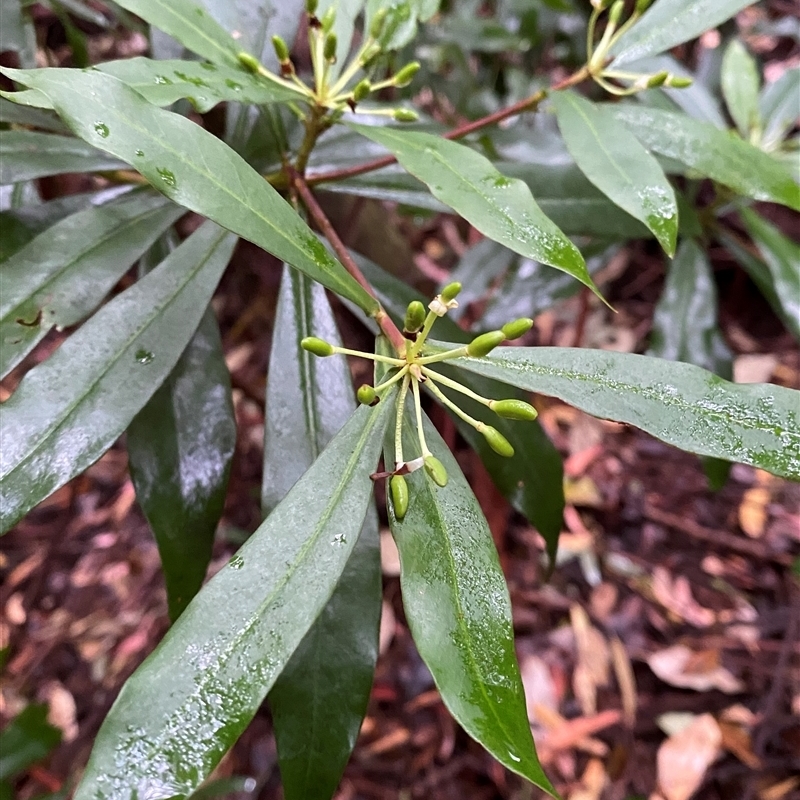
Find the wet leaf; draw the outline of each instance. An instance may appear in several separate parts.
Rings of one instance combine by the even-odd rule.
[[[0,529],[6,531],[31,508],[99,458],[123,432],[173,368],[193,334],[235,246],[235,238],[208,222],[190,237],[155,270],[101,309],[57,350],[52,357],[29,372],[9,400],[0,406]]]
[[[743,138],[747,139],[753,129],[761,127],[760,113],[758,104],[760,83],[758,66],[741,41],[733,38],[726,48],[722,63],[721,86],[728,110]]]
[[[601,106],[595,105],[574,92],[554,92],[551,96],[562,135],[573,158],[590,181],[616,204],[648,226],[669,256],[674,253],[678,228],[678,209],[673,189],[658,163],[629,131]]]

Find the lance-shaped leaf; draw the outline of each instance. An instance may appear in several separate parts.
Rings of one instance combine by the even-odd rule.
[[[118,169],[125,166],[123,162],[81,140],[72,137],[32,131],[5,130],[0,132],[0,184],[10,184],[47,176],[75,172],[93,172]]]
[[[78,323],[96,308],[120,278],[169,226],[185,213],[183,209],[150,189],[126,195],[122,199],[75,213],[43,232],[11,257],[3,266],[3,291],[0,297],[0,375],[5,376],[53,327],[64,328]]]
[[[285,797],[289,800],[327,800],[332,797],[354,745],[367,707],[377,655],[381,589],[380,559],[377,515],[371,506],[357,542],[334,593],[280,675],[269,695]],[[299,346],[305,336],[316,336],[336,345],[342,344],[324,288],[288,267],[283,272],[274,329],[265,412],[265,449],[262,506],[266,514],[271,512],[350,417],[354,408],[352,381],[345,358],[317,358]]]
[[[674,254],[678,227],[678,209],[673,189],[658,163],[629,131],[601,106],[597,106],[574,92],[562,91],[551,95],[561,133],[571,154],[586,177],[615,203],[648,226],[668,255]]]
[[[203,781],[242,732],[331,595],[354,548],[372,492],[370,473],[375,467],[391,409],[388,402],[373,409],[361,407],[304,476],[229,562],[198,594],[152,654],[123,687],[100,730],[75,800],[133,800],[148,796],[186,796]]]
[[[434,196],[457,212],[485,235],[522,255],[563,270],[579,280],[600,296],[586,269],[586,265],[579,251],[540,209],[527,186],[522,181],[505,177],[484,157],[464,145],[425,133],[356,125],[350,125],[353,129],[390,150],[405,169],[428,185]]]
[[[632,424],[665,442],[691,452],[755,466],[785,477],[800,478],[800,392],[769,384],[733,384],[698,367],[640,355],[588,349],[545,347],[530,348],[500,347],[483,359],[463,358],[454,363],[460,368],[531,391],[559,398],[594,416]],[[437,342],[430,345],[431,353],[452,349],[455,345]]]
[[[177,203],[205,216],[263,248],[369,312],[375,311],[379,305],[328,252],[294,210],[267,182],[227,145],[188,119],[155,107],[117,79],[99,72],[82,72],[64,69],[45,69],[25,72],[5,69],[14,80],[45,92],[58,113],[76,134],[132,164],[159,190]]]
[[[118,5],[140,17],[153,26],[170,35],[188,49],[215,63],[234,68],[242,69],[236,54],[242,49],[230,33],[217,22],[203,5],[189,0],[117,0]]]
[[[665,51],[681,43],[695,38],[704,32],[719,25],[736,14],[743,8],[751,4],[751,0],[656,0],[639,21],[620,37],[610,52],[614,55],[613,65],[616,66]]]
[[[778,229],[756,213],[749,209],[741,209],[739,213],[749,234],[756,245],[769,270],[774,290],[780,300],[781,305],[789,317],[800,323],[800,245],[783,235]]]
[[[675,160],[698,172],[731,188],[744,196],[783,204],[800,211],[800,186],[793,181],[785,167],[773,157],[739,138],[708,124],[691,118],[684,114],[645,107],[640,105],[619,104],[610,109],[615,118],[631,131],[649,151]]]
[[[759,91],[759,71],[756,63],[740,40],[734,38],[726,48],[722,63],[721,78],[721,86],[727,107],[742,137],[746,139],[753,128],[760,128]]]
[[[171,371],[197,327],[235,245],[235,238],[208,222],[177,248],[158,268],[101,309],[48,359],[27,374],[15,392],[0,408],[0,530],[5,531],[26,512],[101,456],[124,430]]]
[[[47,111],[42,111],[37,108],[24,106],[9,100],[4,97],[0,97],[0,123],[15,124],[35,127],[58,133],[68,133],[67,129],[57,116]],[[45,103],[49,102],[42,94],[42,98]]]
[[[137,498],[156,538],[165,578],[170,618],[176,620],[201,586],[211,557],[215,531],[223,509],[231,462],[236,442],[236,425],[231,396],[230,377],[224,359],[218,326],[213,310],[209,308],[177,363],[162,385],[131,422],[126,437],[130,470]]]
[[[774,82],[764,87],[759,102],[759,109],[764,121],[764,129],[762,139],[762,145],[769,150],[779,143],[790,129],[795,125],[800,113],[800,67],[795,67],[787,70]]]
[[[489,528],[476,499],[449,449],[426,417],[424,422],[427,444],[448,472],[448,485],[439,488],[422,468],[406,476],[409,492],[408,508],[402,520],[396,518],[392,502],[388,503],[389,523],[400,554],[402,595],[406,617],[418,651],[431,672],[444,703],[462,727],[504,765],[553,795],[554,791],[537,758],[526,711],[525,698],[515,653],[509,594]],[[404,450],[417,452],[414,417],[407,412],[404,424]],[[392,448],[386,462],[395,461]]]

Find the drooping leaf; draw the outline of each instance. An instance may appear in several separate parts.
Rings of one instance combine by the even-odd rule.
[[[726,48],[722,63],[721,86],[727,107],[742,137],[747,139],[752,129],[760,127],[759,94],[759,71],[756,63],[740,40],[733,38]]]
[[[657,54],[696,37],[732,17],[743,8],[751,4],[750,0],[656,0],[640,20],[622,35],[611,50],[614,67],[651,55]]]
[[[0,406],[0,529],[4,532],[35,505],[99,458],[125,429],[171,371],[194,332],[235,246],[235,238],[207,222],[178,248],[159,267],[101,309],[47,360],[30,371],[9,400]]]
[[[378,523],[374,508],[370,508],[357,542],[335,591],[287,664],[269,695],[284,793],[287,800],[326,800],[333,795],[358,735],[368,701],[376,661],[381,589]],[[341,344],[333,314],[322,287],[287,267],[283,274],[276,315],[266,399],[264,475],[261,504],[266,514],[271,512],[351,416],[354,406],[352,381],[346,361],[340,357],[320,359],[299,347],[302,337],[316,336],[334,344]]]
[[[388,503],[389,524],[400,554],[403,605],[417,649],[430,671],[446,706],[466,732],[484,746],[503,765],[554,795],[553,789],[536,756],[525,706],[525,698],[515,654],[509,595],[492,537],[477,501],[455,459],[430,422],[425,420],[425,436],[432,453],[443,463],[449,477],[446,487],[438,487],[422,468],[406,476],[409,490],[408,509],[401,521],[396,517],[392,503]],[[416,452],[414,418],[407,412],[403,431],[409,443],[403,449]],[[395,461],[392,448],[386,462]]]
[[[764,87],[759,103],[759,108],[764,121],[764,129],[762,137],[762,145],[769,150],[778,144],[795,124],[800,115],[800,67],[794,67],[785,71],[779,79]]]
[[[783,165],[773,157],[735,136],[682,114],[627,104],[618,104],[611,109],[611,113],[636,136],[649,151],[678,161],[686,166],[735,190],[745,196],[780,203],[800,211],[800,189]]]
[[[132,800],[151,794],[185,797],[204,780],[251,720],[272,685],[330,597],[355,546],[373,488],[369,475],[376,465],[391,403],[359,409],[310,469],[229,562],[194,599],[149,658],[125,684],[101,728],[75,800]]]
[[[126,438],[130,470],[138,501],[148,520],[157,542],[166,584],[170,619],[177,619],[201,586],[211,557],[215,531],[223,509],[230,468],[236,441],[236,424],[231,397],[230,376],[226,367],[217,321],[209,307],[180,358],[162,385],[130,423]]]
[[[58,133],[68,133],[67,129],[55,114],[32,107],[28,107],[12,102],[4,97],[0,97],[0,123],[31,126]]]
[[[634,354],[586,349],[550,347],[500,347],[483,359],[463,358],[451,363],[462,369],[531,391],[557,397],[594,416],[631,424],[668,443],[688,451],[755,466],[785,477],[800,478],[800,392],[769,384],[733,384],[696,366]],[[456,346],[437,342],[430,345],[431,352],[439,352]]]
[[[678,227],[678,209],[673,189],[658,163],[629,131],[601,106],[595,105],[574,92],[562,91],[551,94],[560,129],[571,154],[580,168],[591,182],[614,202],[630,214],[646,224],[669,255],[674,254]]]
[[[32,131],[4,130],[0,132],[0,184],[11,184],[51,175],[75,172],[93,172],[120,169],[126,165],[120,160],[74,137]]]
[[[12,778],[32,764],[46,757],[61,740],[61,731],[47,721],[48,709],[46,705],[31,704],[13,718],[0,734],[0,781]]]
[[[78,323],[96,308],[119,279],[170,225],[183,215],[184,210],[150,189],[123,196],[119,200],[75,213],[45,231],[11,257],[3,266],[3,291],[0,297],[0,376],[4,376],[23,359],[53,327],[64,328]]]
[[[525,183],[501,175],[487,159],[464,145],[425,133],[356,125],[351,125],[362,135],[383,145],[393,153],[404,168],[428,185],[434,196],[449,206],[484,234],[518,253],[567,272],[597,293],[580,252],[542,212]]]
[[[97,72],[81,72],[63,69],[44,69],[25,72],[5,69],[9,77],[46,93],[59,114],[75,133],[88,141],[122,158],[137,169],[159,190],[177,203],[205,216],[263,248],[369,312],[376,310],[377,304],[328,252],[286,201],[234,151],[214,136],[186,118],[152,106],[134,91],[113,77]]]
[[[683,240],[668,269],[666,283],[655,310],[649,355],[673,361],[680,361],[696,365],[730,380],[732,376],[731,354],[718,327],[717,310],[717,294],[711,267],[703,249],[693,240]]]

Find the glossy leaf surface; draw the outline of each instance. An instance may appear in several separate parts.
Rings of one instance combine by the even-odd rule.
[[[227,145],[188,119],[154,107],[134,91],[113,77],[100,73],[61,69],[43,69],[27,72],[4,70],[14,79],[45,92],[62,118],[78,136],[122,158],[141,172],[156,188],[177,203],[206,216],[278,257],[369,312],[378,305],[328,252],[291,207],[270,185]]]
[[[635,135],[649,151],[678,161],[690,168],[731,188],[745,196],[784,204],[796,210],[800,209],[800,186],[794,182],[783,165],[768,154],[740,139],[705,123],[690,118],[683,114],[619,103],[610,112]]]
[[[289,661],[269,695],[285,797],[289,800],[326,800],[333,795],[358,735],[369,697],[376,659],[381,602],[381,583],[378,523],[374,507],[370,507],[357,542],[335,591]],[[282,279],[275,322],[266,399],[264,476],[261,505],[266,513],[271,512],[351,416],[354,406],[352,380],[345,358],[316,358],[298,344],[306,336],[316,336],[336,345],[342,345],[324,288],[286,266]]]
[[[728,44],[722,61],[721,86],[728,110],[743,138],[747,139],[751,130],[760,126],[759,95],[759,74],[757,64],[740,40],[734,39]]]
[[[125,684],[101,728],[75,800],[132,800],[147,795],[182,797],[194,790],[207,776],[251,720],[266,695],[329,598],[355,546],[372,492],[370,474],[376,465],[391,403],[373,408],[360,408],[310,469],[220,572],[201,590],[149,658]]]
[[[434,196],[450,207],[488,237],[523,255],[565,271],[596,291],[580,252],[543,213],[524,182],[502,176],[487,159],[464,145],[425,133],[352,125],[362,135],[385,146],[397,157],[400,164],[417,178],[427,184]]]
[[[681,43],[692,39],[732,17],[743,8],[751,4],[751,0],[656,0],[635,25],[622,35],[611,51],[615,57],[612,63],[616,66],[665,51]]]
[[[475,497],[455,459],[430,422],[425,419],[425,435],[432,452],[443,464],[449,477],[446,487],[438,487],[422,468],[406,476],[409,489],[408,510],[401,521],[396,518],[392,503],[388,503],[389,524],[400,554],[402,596],[407,620],[419,653],[429,669],[446,706],[466,732],[484,746],[503,765],[547,791],[554,792],[536,756],[525,705],[525,698],[515,653],[509,594],[489,528]],[[405,449],[413,451],[415,438],[414,418],[407,412],[403,431],[409,442]],[[393,461],[394,452],[386,460]]]
[[[96,308],[119,279],[159,236],[167,228],[186,212],[151,190],[139,191],[112,202],[75,213],[45,231],[11,257],[3,266],[3,291],[0,297],[0,376],[5,376],[55,326],[62,328],[78,323]]]
[[[673,189],[658,163],[629,131],[601,106],[597,106],[573,91],[552,92],[551,101],[555,109],[559,127],[571,154],[580,168],[592,183],[625,211],[646,224],[668,255],[673,255],[676,245],[678,225],[678,209]]]
[[[158,390],[130,423],[126,438],[130,470],[138,501],[147,518],[157,542],[166,584],[170,619],[175,621],[201,587],[211,556],[215,531],[223,509],[230,468],[236,441],[236,424],[232,402],[230,376],[224,360],[218,325],[213,312],[209,307],[177,363]]]
[[[4,130],[0,132],[0,184],[9,184],[30,180],[41,177],[76,172],[93,172],[118,169],[125,166],[120,160],[78,139],[72,137],[32,131]]]
[[[0,408],[0,530],[5,531],[40,501],[91,464],[109,448],[169,374],[194,332],[235,246],[235,239],[209,222],[192,235],[154,271],[102,308],[60,347],[52,357],[29,372],[11,397]]]
[[[529,348],[499,347],[484,359],[463,358],[455,362],[459,368],[532,391],[559,398],[594,416],[631,424],[670,444],[691,452],[756,466],[778,475],[798,479],[800,475],[800,392],[769,384],[733,384],[696,366],[633,354],[587,349],[546,347]],[[455,345],[431,342],[431,351],[449,349]]]

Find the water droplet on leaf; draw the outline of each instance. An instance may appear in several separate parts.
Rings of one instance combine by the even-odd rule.
[[[145,365],[151,363],[155,357],[153,353],[150,351],[141,348],[136,351],[135,358],[137,362]]]
[[[231,558],[229,562],[229,566],[233,569],[238,570],[242,568],[245,563],[244,558],[240,555],[236,554]]]
[[[144,152],[140,149],[136,149],[135,151],[135,155],[138,157],[142,157],[144,156]]]
[[[346,536],[343,534],[338,534],[333,537],[333,543],[336,544],[346,544],[347,542]]]
[[[166,186],[167,186],[173,189],[177,187],[177,180],[173,172],[166,168],[157,168],[158,175],[159,175]]]
[[[154,83],[161,85],[171,85],[172,81],[165,76],[161,75],[156,75],[154,79]]]
[[[105,123],[99,122],[95,122],[94,129],[97,134],[103,138],[107,138],[110,132],[108,127]]]
[[[226,79],[225,83],[228,87],[237,92],[242,90],[242,85],[231,79]]]

